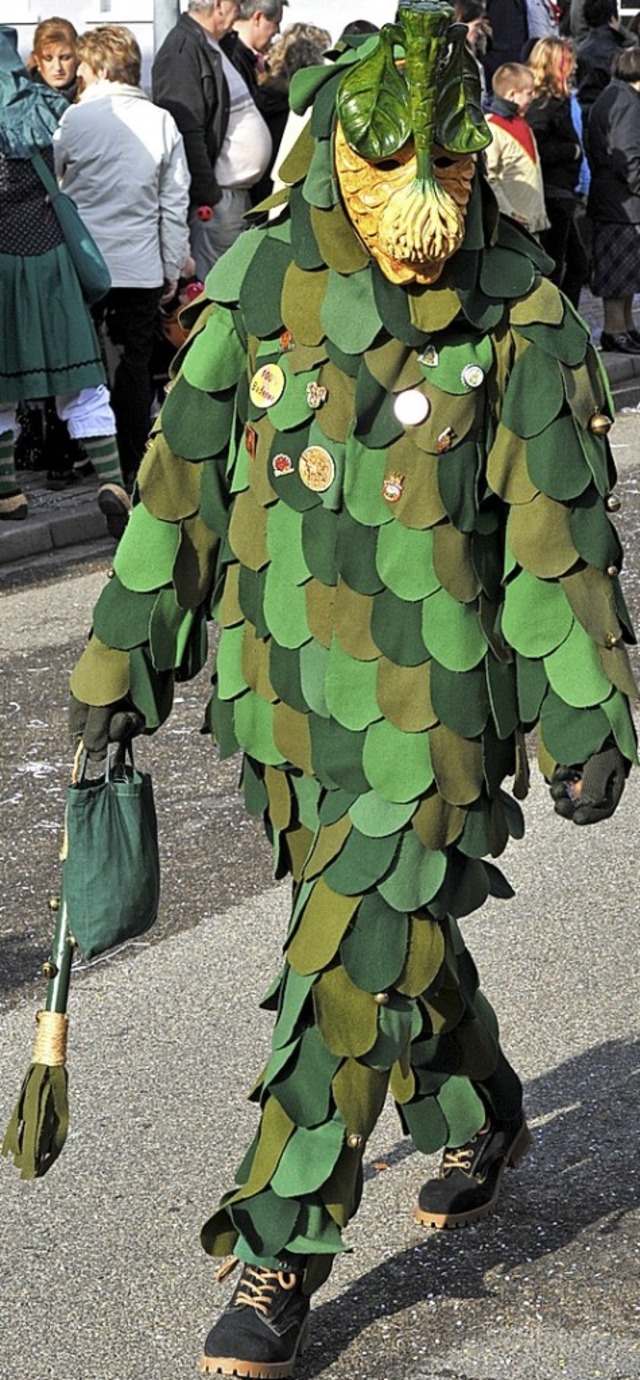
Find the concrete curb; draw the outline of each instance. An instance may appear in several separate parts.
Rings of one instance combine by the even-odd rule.
[[[68,554],[77,553],[76,558],[81,560],[113,550],[113,541],[109,538],[104,517],[97,505],[97,484],[85,483],[57,492],[51,492],[46,487],[46,477],[44,472],[21,471],[18,476],[29,505],[29,514],[25,521],[0,523],[0,585],[3,581],[2,575],[23,565],[30,568],[33,564],[53,560],[63,551]]]

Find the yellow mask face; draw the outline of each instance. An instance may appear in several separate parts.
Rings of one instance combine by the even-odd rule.
[[[417,160],[412,144],[408,143],[389,161],[379,164],[364,159],[349,146],[338,122],[335,135],[335,162],[337,178],[346,212],[359,238],[390,282],[432,284],[439,278],[447,261],[460,247],[464,238],[465,220],[475,174],[476,154],[456,154],[434,147],[431,153],[436,192],[427,200],[415,186]]]

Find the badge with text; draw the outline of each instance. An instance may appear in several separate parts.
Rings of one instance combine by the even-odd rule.
[[[275,404],[283,394],[286,381],[284,371],[276,364],[267,364],[258,369],[251,380],[250,389],[250,397],[253,404],[260,408],[267,408]]]

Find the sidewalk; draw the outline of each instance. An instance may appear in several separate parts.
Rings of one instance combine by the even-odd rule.
[[[58,492],[47,491],[45,472],[21,471],[19,477],[29,501],[29,515],[25,522],[0,523],[0,588],[23,577],[47,574],[50,566],[58,567],[62,551],[68,564],[111,554],[114,548],[107,532],[105,521],[97,506],[97,482],[88,479]],[[602,354],[618,410],[640,404],[640,357],[611,354]],[[598,342],[602,321],[601,303],[586,292],[580,308],[592,331],[594,340]]]
[[[56,492],[47,490],[45,471],[19,471],[18,477],[29,504],[29,513],[26,520],[19,522],[4,522],[0,524],[0,585],[5,567],[27,564],[46,558],[52,559],[63,549],[70,559],[84,559],[89,554],[98,556],[114,550],[114,544],[107,531],[105,519],[97,505],[98,485],[96,479],[84,480]]]

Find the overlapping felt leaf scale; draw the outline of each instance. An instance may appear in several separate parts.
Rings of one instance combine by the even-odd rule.
[[[278,1010],[273,1054],[254,1093],[262,1105],[261,1131],[238,1173],[238,1187],[203,1231],[206,1249],[260,1259],[313,1251],[316,1287],[359,1197],[361,1151],[389,1085],[417,1147],[427,1152],[466,1140],[482,1123],[485,1110],[470,1081],[489,1076],[498,1048],[456,920],[511,889],[491,859],[523,831],[520,810],[503,781],[522,799],[528,786],[524,733],[537,724],[541,766],[582,761],[613,736],[627,759],[636,755],[627,697],[635,692],[623,644],[632,637],[617,580],[621,551],[605,505],[615,476],[606,438],[593,420],[611,414],[606,386],[582,323],[539,272],[547,263],[536,244],[496,218],[479,182],[470,209],[466,244],[433,289],[394,288],[362,253],[337,198],[330,145],[334,90],[328,81],[315,102],[313,141],[288,160],[292,186],[289,209],[273,228],[247,231],[208,276],[206,322],[182,352],[157,435],[143,464],[134,511],[72,685],[80,699],[101,704],[130,693],[155,726],[169,711],[172,672],[195,673],[204,660],[203,621],[213,612],[222,626],[207,721],[224,756],[243,749],[246,808],[265,817],[279,875],[294,874],[296,889],[283,973],[269,1000]],[[417,420],[403,423],[407,394]]]

